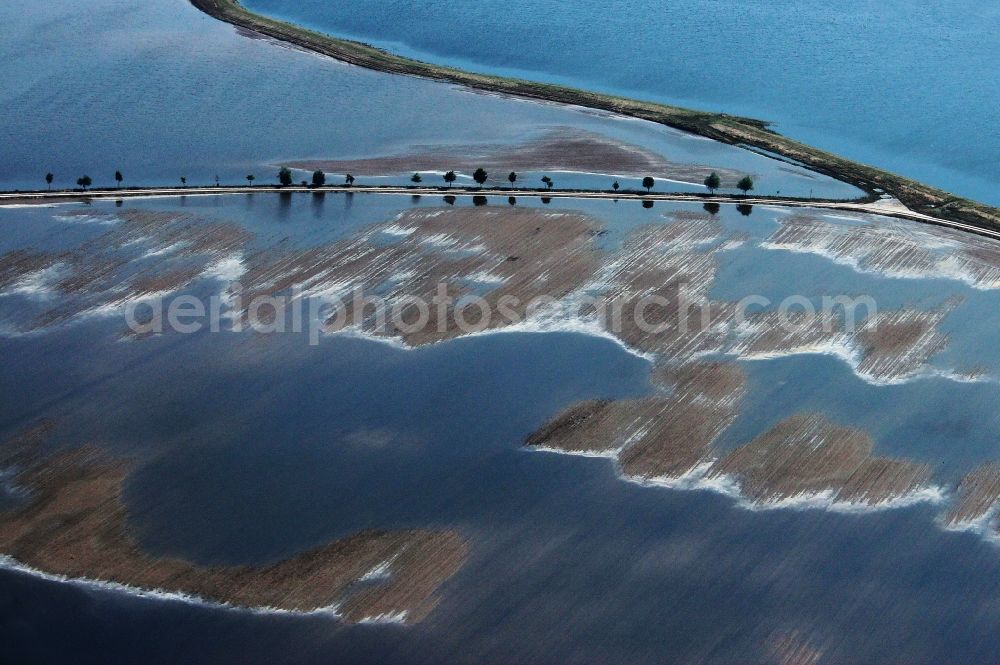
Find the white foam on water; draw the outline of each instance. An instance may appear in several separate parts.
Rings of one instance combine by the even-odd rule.
[[[616,460],[621,451],[621,448],[616,448],[604,450],[571,450],[545,446],[525,446],[524,449],[528,451],[591,458],[611,459]]]
[[[453,236],[442,233],[437,233],[425,236],[420,239],[421,243],[443,249],[455,248],[461,244],[461,240]]]
[[[174,243],[156,248],[151,249],[142,255],[142,259],[166,255],[179,250],[188,245],[190,243],[184,241]]]
[[[863,273],[878,274],[886,276],[884,273],[866,270],[861,267],[857,259],[853,257],[843,256],[837,254],[822,247],[816,246],[806,246],[769,241],[761,241],[757,246],[766,250],[784,251],[792,253],[813,255],[822,257],[836,264],[847,266],[859,273]]]
[[[358,579],[359,582],[364,582],[388,579],[390,576],[391,566],[396,557],[392,558],[382,562],[373,567]]]
[[[866,223],[867,219],[861,216],[857,216],[844,214],[839,214],[825,213],[820,215],[823,219],[828,219],[862,223]]]
[[[53,297],[55,293],[52,284],[63,272],[64,264],[57,263],[40,270],[34,271],[24,276],[0,294],[0,296],[11,295],[19,295],[38,300],[47,300]]]
[[[655,354],[643,352],[628,345],[615,335],[604,328],[596,317],[584,317],[568,313],[567,310],[578,311],[579,307],[570,298],[558,302],[554,306],[535,313],[535,315],[517,323],[494,329],[490,329],[466,335],[470,337],[493,334],[516,333],[543,333],[564,332],[581,334],[611,341],[629,354],[650,362],[655,361]]]
[[[717,250],[721,252],[730,251],[743,247],[747,243],[746,239],[739,238],[741,239],[730,239],[723,241],[719,246]]]
[[[628,345],[604,328],[596,317],[583,317],[576,314],[579,309],[579,302],[571,296],[537,312],[531,317],[519,322],[494,328],[471,331],[453,339],[463,339],[502,334],[531,333],[547,333],[570,332],[605,339],[614,343],[629,354],[652,363],[656,354],[642,352]],[[391,336],[375,334],[364,330],[358,324],[324,334],[366,339],[382,343],[400,350],[413,350],[446,342],[451,340],[442,340],[416,347],[407,344],[401,336]]]
[[[74,214],[54,215],[53,219],[63,222],[70,223],[86,224],[109,225],[118,224],[121,220],[113,215],[105,213],[94,213],[92,214]]]
[[[861,361],[860,353],[849,343],[846,336],[838,336],[839,338],[777,350],[757,352],[734,351],[730,355],[735,355],[738,359],[748,361],[766,361],[801,355],[825,355],[832,356],[841,360],[850,366],[859,377],[867,381],[870,379],[857,371]]]
[[[475,283],[496,285],[506,282],[506,279],[502,276],[491,273],[485,270],[481,270],[464,276],[465,279]]]
[[[672,476],[644,477],[625,474],[619,468],[619,476],[622,480],[643,486],[686,491],[709,491],[723,495],[733,499],[740,499],[739,486],[731,478],[721,475],[709,475],[710,469],[717,460],[707,459],[699,463],[686,472],[678,476]]]
[[[352,281],[337,281],[329,282],[319,279],[315,285],[301,290],[297,295],[293,296],[293,300],[299,298],[317,298],[331,301],[340,300],[350,293],[355,283]]]
[[[227,282],[237,281],[244,273],[246,268],[243,259],[242,253],[236,253],[234,254],[222,257],[207,266],[202,273],[202,277],[211,279],[215,279]]]
[[[402,625],[406,623],[408,612],[404,609],[403,611],[392,613],[385,613],[372,616],[366,616],[356,622],[361,625],[382,624],[398,624]]]
[[[755,353],[735,352],[727,353],[741,360],[752,362],[766,361],[801,355],[825,355],[838,358],[848,365],[856,377],[872,386],[890,386],[901,385],[923,379],[942,379],[959,383],[989,383],[1000,382],[1000,379],[986,375],[964,374],[953,370],[937,368],[925,365],[901,375],[890,377],[878,377],[860,370],[861,357],[859,351],[845,338],[809,344],[787,349]]]
[[[647,478],[618,473],[623,480],[644,486],[687,491],[709,491],[725,496],[734,501],[736,506],[742,509],[755,512],[775,510],[818,510],[846,514],[863,514],[903,508],[923,503],[937,505],[945,502],[949,496],[944,488],[934,485],[918,487],[903,494],[875,502],[861,500],[849,501],[837,500],[837,490],[832,488],[764,501],[750,500],[742,491],[738,479],[728,474],[712,474],[711,470],[716,461],[708,458],[680,476]]]
[[[891,510],[913,506],[918,504],[927,503],[933,505],[940,505],[947,501],[949,497],[947,490],[943,487],[935,485],[929,485],[916,488],[899,496],[888,498],[878,502],[856,501],[834,501],[829,509],[834,512],[847,513],[867,513],[884,510]]]
[[[158,300],[170,296],[174,291],[165,290],[165,291],[152,292],[148,293],[127,295],[100,305],[95,306],[82,311],[76,314],[73,318],[81,320],[93,318],[98,318],[121,315],[126,307],[130,305],[135,305]]]
[[[92,590],[125,594],[133,597],[157,601],[178,602],[213,609],[222,609],[258,615],[323,616],[334,618],[341,618],[338,604],[306,611],[300,610],[290,610],[265,606],[255,607],[244,607],[207,599],[196,595],[158,589],[148,589],[116,582],[100,580],[84,577],[73,577],[57,574],[49,573],[22,563],[10,556],[0,554],[0,568],[24,574],[47,581],[67,584]]]
[[[407,282],[417,277],[418,273],[413,270],[405,270],[391,274],[387,279],[388,281],[395,282]]]
[[[416,227],[410,227],[408,228],[400,226],[397,224],[390,224],[379,229],[379,232],[388,235],[400,237],[404,237],[412,235],[416,231]]]
[[[938,519],[939,526],[946,531],[971,533],[992,544],[1000,546],[1000,535],[996,528],[996,521],[997,515],[1000,510],[1000,506],[994,505],[982,515],[974,519],[951,523],[945,523],[943,516]]]
[[[1000,269],[993,270],[993,278],[988,277],[990,270],[979,274],[968,263],[979,264],[979,260],[967,254],[965,245],[952,239],[921,229],[904,229],[892,224],[886,228],[871,227],[869,219],[835,215],[822,215],[833,220],[848,220],[867,225],[849,227],[837,222],[831,223],[829,229],[824,231],[818,230],[806,240],[785,242],[765,241],[758,244],[762,249],[785,251],[819,256],[837,264],[846,266],[859,273],[899,279],[947,279],[961,282],[976,290],[994,290],[1000,288]],[[871,267],[871,260],[876,260],[880,252],[903,241],[931,254],[932,264],[924,267]],[[860,229],[872,235],[870,250],[861,249],[849,255],[837,250],[840,242],[852,237],[850,231],[844,233],[843,228]]]
[[[797,510],[821,510],[843,514],[866,514],[909,507],[923,503],[934,505],[943,503],[947,498],[947,492],[941,487],[931,485],[913,489],[903,494],[874,502],[859,500],[850,501],[837,499],[837,490],[827,489],[814,492],[803,492],[796,495],[768,501],[753,501],[741,496],[737,503],[740,508],[752,511],[761,511],[786,509]]]

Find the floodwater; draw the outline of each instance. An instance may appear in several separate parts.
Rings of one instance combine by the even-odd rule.
[[[350,334],[330,334],[312,347],[304,333],[204,332],[124,340],[121,312],[103,312],[1,339],[3,392],[0,426],[8,436],[43,417],[56,422],[55,446],[93,443],[138,461],[124,492],[132,528],[146,550],[206,564],[264,563],[364,528],[427,527],[455,529],[470,542],[470,559],[440,590],[441,604],[424,622],[411,626],[346,626],[331,618],[249,614],[54,582],[11,571],[2,574],[3,659],[18,662],[111,662],[184,660],[326,662],[638,661],[764,659],[788,636],[835,661],[980,659],[995,651],[1000,549],[986,537],[941,528],[945,504],[925,500],[898,508],[841,510],[822,506],[755,510],[725,492],[642,486],[622,479],[611,460],[530,451],[523,438],[565,407],[588,398],[620,399],[652,394],[651,362],[610,339],[548,327],[462,338],[412,350]],[[965,472],[1000,455],[994,435],[1000,370],[990,339],[955,326],[946,349],[915,374],[890,385],[864,378],[842,357],[798,351],[759,361],[722,354],[748,374],[748,398],[717,446],[735,449],[793,413],[815,413],[870,434],[877,454],[929,464],[933,483],[947,495]],[[350,237],[411,208],[478,211],[511,208],[503,197],[478,208],[465,196],[450,206],[439,198],[328,194],[318,209],[312,195],[213,196],[98,203],[76,220],[71,207],[2,209],[0,223],[16,230],[0,247],[69,250],[98,240],[131,212],[184,212],[205,225],[228,219],[253,234],[255,248],[309,248]],[[753,293],[778,301],[788,295],[869,294],[884,309],[937,307],[950,296],[964,298],[943,321],[997,310],[998,290],[961,281],[878,274],[814,253],[772,247],[786,212],[756,207],[748,217],[725,205],[718,214],[725,238],[740,237],[721,250],[711,297],[731,300]],[[609,231],[594,242],[610,253],[647,225],[685,223],[674,214],[703,212],[698,205],[523,200],[516,207],[578,211],[598,220]],[[59,294],[13,288],[0,297],[0,318],[14,325],[29,305],[50,306]],[[955,378],[971,355],[986,367],[976,381]],[[205,277],[182,290],[205,297],[224,285]],[[883,220],[827,218],[834,229]]]
[[[461,7],[445,0],[415,3],[398,0],[378,0],[361,11],[342,11],[340,6],[319,0],[248,0],[248,8],[334,34],[362,40],[408,56],[483,72],[504,74],[770,120],[779,131],[809,144],[989,203],[1000,203],[995,184],[1000,176],[997,101],[1000,97],[997,79],[989,74],[999,66],[1000,7],[970,0],[928,3],[864,0],[846,6],[814,0],[796,0],[778,3],[754,0],[736,5],[704,0],[642,0],[611,8],[600,0],[554,3],[541,7],[535,2],[517,1]]]
[[[0,10],[6,37],[0,45],[0,74],[6,85],[0,100],[0,188],[42,189],[46,172],[55,174],[54,187],[72,187],[80,175],[91,175],[95,186],[114,186],[113,174],[120,169],[127,185],[179,184],[183,175],[189,184],[245,183],[245,175],[254,174],[257,182],[275,184],[279,164],[298,160],[364,158],[410,152],[422,146],[457,146],[460,153],[470,146],[518,144],[559,129],[586,131],[643,147],[669,161],[754,174],[759,192],[851,198],[860,194],[856,188],[750,152],[640,122],[612,118],[588,111],[521,101],[465,91],[452,86],[368,71],[243,35],[194,9],[184,0],[157,0],[137,4],[118,0],[101,0],[82,12],[76,3],[60,1],[26,8],[5,4]],[[614,175],[554,174],[556,187],[610,187]],[[358,183],[408,183],[411,172],[391,178],[359,178]],[[641,177],[620,178],[623,188],[638,188]],[[539,185],[539,173],[524,173],[521,182]],[[657,189],[693,189],[662,180]],[[425,174],[427,183],[442,183],[438,174]]]
[[[50,580],[10,569],[0,573],[0,662],[643,662],[780,660],[791,648],[833,662],[989,661],[999,647],[1000,552],[991,529],[946,530],[944,518],[962,476],[1000,456],[996,438],[1000,372],[997,246],[956,234],[892,220],[814,210],[681,204],[490,197],[478,208],[470,199],[359,194],[172,197],[52,207],[0,208],[0,258],[25,249],[65,264],[104,265],[123,258],[122,279],[109,292],[58,287],[64,272],[29,271],[0,291],[0,439],[45,418],[54,423],[51,447],[94,445],[135,462],[123,491],[131,531],[146,551],[203,564],[267,564],[365,528],[453,529],[469,542],[469,559],[438,591],[439,606],[417,625],[348,625],[332,617],[251,613]],[[614,460],[531,450],[524,438],[582,399],[622,400],[659,394],[654,363],[672,359],[631,348],[571,316],[542,318],[514,330],[459,338],[417,348],[351,333],[325,334],[312,346],[306,333],[209,332],[130,338],[116,288],[188,260],[182,244],[155,245],[157,225],[144,227],[153,237],[113,235],[137,219],[167,220],[191,238],[218,224],[247,241],[243,258],[312,251],[358,238],[407,214],[457,215],[524,209],[585,216],[604,231],[590,240],[604,267],[639,233],[676,224],[718,226],[709,239],[679,242],[667,251],[710,253],[716,269],[707,294],[720,303],[760,295],[767,313],[788,297],[869,296],[881,311],[933,315],[925,336],[938,344],[926,358],[879,373],[865,368],[851,340],[752,354],[736,345],[706,355],[746,374],[746,394],[732,423],[713,445],[718,455],[738,449],[790,416],[811,412],[871,437],[875,455],[928,465],[928,493],[880,506],[809,501],[761,506],[728,485],[651,486],[626,480]],[[852,196],[850,188],[744,151],[634,121],[462,91],[450,86],[369,72],[243,36],[175,0],[130,4],[106,0],[86,10],[64,2],[0,8],[11,38],[4,40],[0,181],[4,188],[41,186],[45,171],[57,171],[57,187],[88,171],[102,185],[120,167],[131,184],[238,180],[251,171],[263,183],[284,159],[354,159],[401,154],[428,146],[512,145],[567,126],[646,148],[674,162],[754,172],[763,188]],[[241,273],[212,264],[166,295],[216,296]],[[557,174],[558,185],[605,183],[609,174]]]

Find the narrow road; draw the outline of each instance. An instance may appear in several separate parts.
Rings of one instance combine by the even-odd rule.
[[[577,190],[495,189],[382,186],[327,186],[316,188],[297,186],[282,187],[270,186],[210,186],[206,187],[179,187],[100,189],[81,191],[0,192],[0,207],[27,205],[47,205],[110,199],[227,195],[261,193],[339,193],[436,196],[503,196],[575,199],[696,202],[702,203],[766,205],[790,208],[811,208],[837,210],[881,215],[947,227],[1000,240],[1000,232],[938,218],[910,210],[895,199],[885,199],[872,202],[862,202],[792,199],[765,197],[722,195],[703,195],[684,193],[619,193],[600,190],[581,191]]]

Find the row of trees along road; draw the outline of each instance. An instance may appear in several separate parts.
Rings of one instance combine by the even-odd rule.
[[[704,185],[713,195],[721,186],[721,178],[717,173],[713,172],[704,179]],[[754,179],[747,174],[739,180],[736,186],[745,195],[754,189]],[[281,186],[290,186],[293,181],[292,171],[287,167],[282,167],[277,176]],[[473,179],[481,189],[488,179],[488,173],[482,168],[477,168],[473,174]],[[312,175],[312,186],[319,187],[326,185],[326,174],[321,170],[315,170]],[[448,171],[441,176],[450,188],[457,179],[455,171]],[[76,182],[78,186],[85,189],[93,184],[90,176],[83,175]],[[649,193],[655,185],[654,177],[647,176],[642,179],[642,185]],[[517,173],[512,171],[506,177],[512,189],[519,178]],[[541,182],[550,190],[554,187],[554,180],[546,175],[541,178]],[[115,171],[114,178],[119,189],[124,179],[121,171]],[[49,190],[54,180],[54,176],[51,172],[46,174],[45,179]],[[410,179],[414,184],[422,183],[422,176],[415,172]],[[345,184],[351,186],[355,181],[354,175],[346,174]],[[251,187],[257,178],[252,174],[247,174],[246,179]],[[621,185],[616,179],[611,186],[614,191],[618,191]],[[186,176],[180,176],[181,185],[186,187],[187,181]],[[215,175],[215,184],[219,187],[219,177]]]

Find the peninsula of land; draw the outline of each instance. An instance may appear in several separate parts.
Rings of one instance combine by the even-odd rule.
[[[1000,209],[959,197],[940,189],[812,147],[774,132],[765,121],[719,113],[712,113],[587,91],[570,87],[469,72],[410,59],[358,42],[334,37],[251,12],[234,0],[190,0],[195,7],[212,16],[242,29],[256,33],[352,64],[384,72],[429,78],[502,94],[598,109],[658,123],[723,142],[776,156],[853,185],[869,193],[872,200],[886,192],[914,212],[983,229],[1000,230]]]

